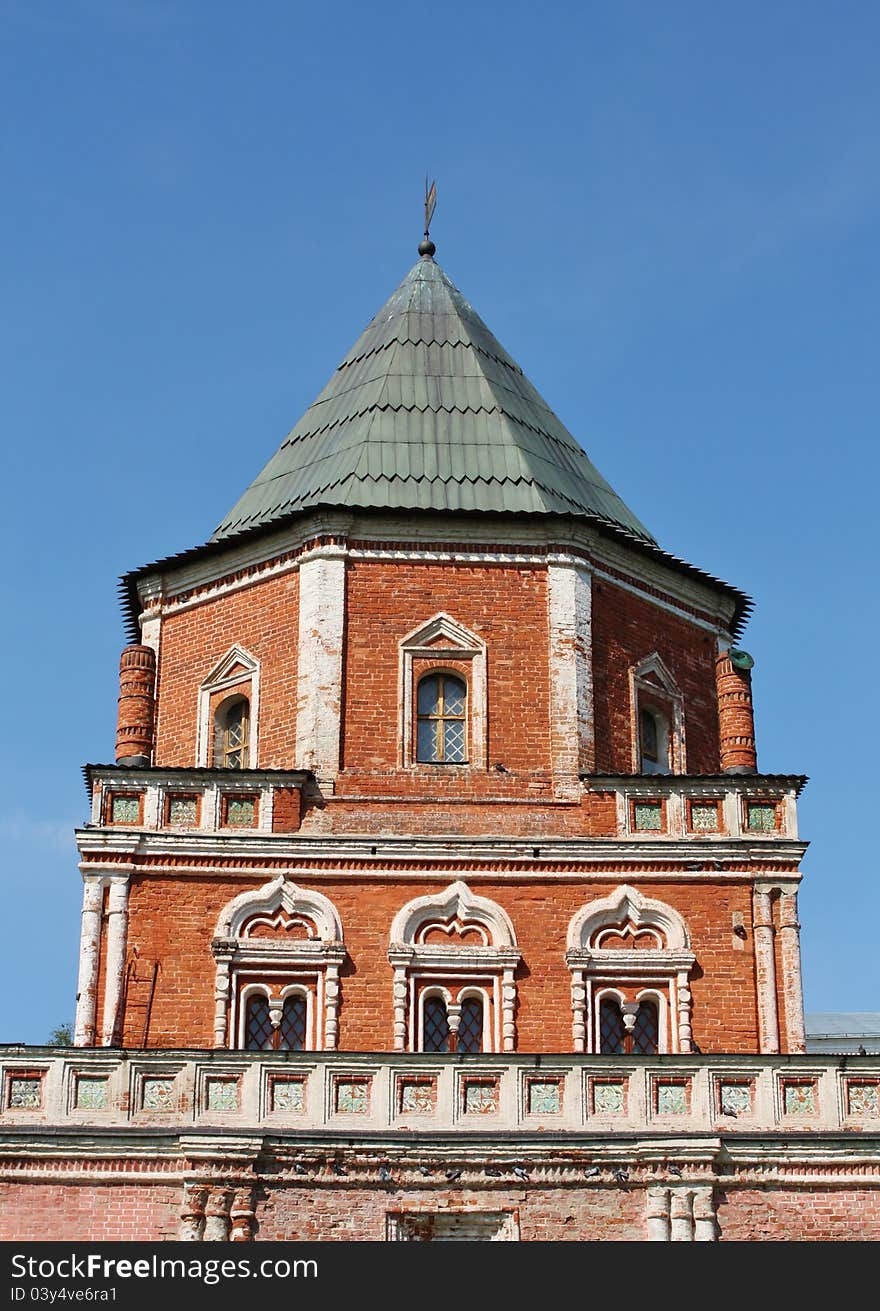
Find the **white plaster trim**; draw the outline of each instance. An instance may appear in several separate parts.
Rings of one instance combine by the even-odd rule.
[[[504,909],[494,901],[473,894],[464,882],[458,881],[451,884],[442,892],[413,899],[398,912],[392,923],[390,937],[391,946],[411,946],[421,954],[430,949],[415,943],[418,930],[425,921],[436,919],[444,920],[473,921],[483,926],[488,930],[492,947],[517,947],[517,941],[512,922]],[[486,948],[463,946],[455,950],[473,952],[476,959]]]
[[[265,886],[241,894],[226,905],[218,918],[214,936],[218,938],[238,938],[245,922],[260,915],[275,916],[282,908],[290,915],[302,915],[314,921],[322,944],[343,943],[343,933],[340,918],[333,903],[321,893],[301,888],[281,874]]]
[[[413,662],[418,658],[439,662],[448,661],[470,661],[470,676],[467,680],[467,731],[468,747],[466,764],[473,768],[487,768],[487,678],[485,641],[445,612],[439,612],[400,639],[398,646],[398,764],[405,767],[415,765],[415,697]],[[447,646],[430,645],[439,638],[446,639]]]
[[[666,952],[690,951],[690,941],[686,923],[679,913],[665,903],[645,897],[630,885],[622,885],[606,897],[588,902],[577,911],[569,923],[567,945],[569,951],[589,951],[589,944],[594,934],[601,928],[620,926],[631,920],[636,927],[659,928],[666,938]],[[618,951],[604,953],[592,951],[592,956],[630,954]],[[648,951],[640,950],[633,954],[646,955]]]
[[[331,783],[339,769],[341,744],[341,715],[345,614],[346,564],[344,550],[336,547],[316,551],[300,559],[296,737],[296,758],[302,768],[312,769],[323,782]]]
[[[595,763],[592,671],[591,575],[582,561],[567,563],[549,563],[547,572],[552,770],[558,781],[577,779],[579,773],[593,768]]]
[[[206,769],[213,765],[214,728],[210,711],[210,703],[213,695],[222,691],[234,692],[249,687],[248,702],[249,735],[248,748],[248,768],[257,768],[259,702],[260,686],[260,662],[243,647],[235,643],[217,663],[200,686],[198,696],[198,708],[196,754],[195,765]],[[243,665],[244,672],[229,674],[236,664]]]

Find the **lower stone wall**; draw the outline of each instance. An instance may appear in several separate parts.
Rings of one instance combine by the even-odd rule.
[[[319,1241],[336,1240],[435,1239],[456,1236],[529,1241],[642,1241],[646,1240],[811,1241],[880,1240],[880,1187],[805,1185],[763,1187],[674,1183],[670,1188],[611,1184],[475,1188],[406,1188],[347,1185],[317,1187],[262,1179],[242,1189],[239,1176],[193,1184],[180,1177],[162,1183],[129,1181],[140,1163],[127,1162],[128,1181],[102,1180],[47,1182],[32,1178],[0,1183],[0,1241],[61,1240],[79,1242],[245,1239]]]
[[[32,1180],[0,1184],[0,1241],[42,1241],[105,1242],[139,1240],[168,1241],[179,1237],[182,1190],[180,1183],[120,1183],[110,1179],[105,1182],[69,1183],[49,1183]]]

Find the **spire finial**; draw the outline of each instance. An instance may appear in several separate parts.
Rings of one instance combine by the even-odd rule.
[[[430,240],[429,231],[430,225],[436,206],[437,193],[436,188],[436,182],[432,180],[429,187],[427,173],[425,179],[425,197],[424,206],[425,220],[424,237],[418,248],[419,256],[430,258],[435,254],[436,248],[434,243]]]

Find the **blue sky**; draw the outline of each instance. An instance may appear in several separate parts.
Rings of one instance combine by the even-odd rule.
[[[118,573],[204,540],[319,390],[358,333],[416,259],[424,171],[438,177],[437,258],[616,488],[666,548],[748,591],[757,609],[741,644],[752,652],[761,768],[811,775],[799,812],[810,843],[801,898],[807,1009],[880,1010],[876,956],[874,654],[877,644],[878,217],[880,213],[880,8],[863,3],[564,3],[324,4],[174,0],[0,0],[2,359],[4,707],[0,824],[5,933],[0,1039],[38,1042],[73,1015],[81,890],[72,830],[87,813],[80,764],[113,758],[118,653],[125,641],[114,589]]]

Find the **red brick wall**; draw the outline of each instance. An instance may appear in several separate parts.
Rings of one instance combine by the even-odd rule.
[[[260,883],[259,879],[134,878],[131,886],[129,948],[137,947],[143,959],[160,959],[160,969],[149,1034],[149,1047],[212,1046],[215,967],[210,945],[217,919],[227,900]],[[664,884],[659,876],[657,882],[639,885],[644,894],[679,909],[688,923],[699,968],[693,982],[693,1027],[695,1040],[705,1053],[758,1050],[753,958],[750,938],[744,950],[737,950],[731,924],[732,913],[739,910],[750,923],[750,892],[747,884]],[[571,1051],[570,974],[564,960],[568,923],[582,903],[608,894],[623,880],[598,883],[473,881],[473,890],[499,903],[511,917],[525,961],[518,982],[517,1034],[519,1051]],[[342,974],[339,1047],[350,1050],[390,1050],[392,1045],[392,972],[387,957],[390,927],[395,913],[411,899],[445,887],[452,881],[420,882],[402,876],[397,884],[334,877],[299,881],[326,894],[338,909],[351,962]],[[126,1024],[124,1044],[139,1046],[141,1015]]]
[[[550,765],[549,743],[548,630],[546,570],[537,568],[371,562],[351,561],[348,568],[343,757],[346,770],[369,769],[385,770],[396,765],[398,754],[398,688],[399,642],[406,634],[443,610],[486,641],[488,650],[489,762],[501,761],[513,772],[548,772]]]
[[[714,773],[720,769],[720,755],[715,665],[717,642],[712,635],[673,614],[601,579],[594,581],[592,599],[596,772],[633,772],[629,669],[657,650],[683,694],[687,765],[688,773]]]
[[[110,1176],[99,1182],[95,1180],[81,1183],[48,1183],[31,1178],[15,1183],[0,1183],[0,1241],[64,1240],[74,1242],[97,1242],[143,1240],[163,1241],[177,1239],[182,1192],[180,1183],[135,1184],[118,1182]],[[132,1168],[142,1168],[142,1162],[134,1162]]]
[[[718,1195],[718,1218],[722,1239],[737,1241],[811,1241],[880,1240],[880,1188],[859,1188],[848,1183],[845,1187],[817,1187],[784,1189],[780,1187],[737,1188]]]
[[[166,767],[187,767],[195,763],[199,687],[232,645],[238,642],[261,663],[258,758],[260,767],[295,768],[298,623],[298,578],[295,573],[257,583],[163,619],[160,651],[155,764]]]

